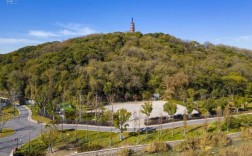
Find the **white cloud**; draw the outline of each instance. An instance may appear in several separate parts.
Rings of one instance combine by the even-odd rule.
[[[62,24],[58,23],[55,25],[59,28],[54,31],[46,31],[42,29],[40,30],[31,30],[26,33],[27,34],[22,34],[23,37],[19,38],[15,37],[3,38],[5,37],[0,37],[0,53],[5,53],[16,50],[17,49],[25,46],[36,45],[45,42],[53,41],[58,40],[63,40],[68,38],[80,36],[84,36],[90,34],[97,33],[97,31],[96,30],[81,24],[72,23],[66,24]]]
[[[68,35],[86,35],[90,34],[97,33],[97,31],[91,28],[84,26],[85,25],[75,23],[63,24],[58,23],[59,26],[65,29],[61,31],[62,34],[65,35],[63,34]]]
[[[239,42],[248,41],[252,41],[252,35],[246,35],[244,36],[238,36],[235,40]]]
[[[60,27],[60,29],[56,31],[52,31],[34,30],[30,30],[28,34],[32,36],[41,38],[58,37],[64,37],[81,36],[96,33],[97,33],[97,31],[91,28],[85,26],[81,24],[72,23],[68,24],[58,24],[60,23],[56,24]]]
[[[0,38],[0,43],[1,45],[6,44],[35,44],[40,43],[40,41],[28,39],[22,38]]]
[[[244,42],[252,42],[252,35],[242,35],[244,36],[240,36],[230,37],[228,36],[215,39],[214,41],[217,42],[227,42],[231,43]]]
[[[231,36],[233,37],[229,36],[221,37],[213,40],[213,43],[218,44],[224,44],[234,46],[240,47],[241,48],[252,49],[252,35],[248,34],[250,35]]]
[[[45,38],[52,37],[57,37],[58,35],[58,34],[51,32],[44,31],[40,30],[31,30],[30,32],[29,30],[29,35],[37,37]]]

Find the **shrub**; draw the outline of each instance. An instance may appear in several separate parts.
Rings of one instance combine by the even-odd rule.
[[[212,145],[216,147],[221,147],[231,144],[232,141],[225,133],[221,132],[217,132],[212,134],[210,135],[212,135],[211,138]]]
[[[242,127],[247,127],[252,126],[252,115],[250,114],[248,115],[242,115],[235,117],[231,117],[229,123],[229,128],[232,129],[240,129]],[[225,130],[226,130],[227,123],[225,121],[223,125],[222,124],[222,129]]]
[[[89,144],[85,144],[83,145],[78,147],[77,150],[79,152],[94,151],[99,150],[103,148],[104,147],[98,144],[94,144],[88,145]]]
[[[139,134],[136,132],[129,132],[129,134],[127,135],[132,136],[137,136]]]
[[[33,143],[30,144],[30,145],[30,149],[28,144],[26,144],[19,149],[13,154],[16,156],[44,156],[46,155],[45,152],[48,147],[43,144],[40,143],[40,140],[34,140]]]
[[[204,135],[200,137],[199,142],[199,148],[202,150],[206,151],[210,149],[212,149],[212,144],[211,135],[207,134],[204,134]]]
[[[246,127],[244,128],[243,126],[241,133],[241,138],[245,140],[252,140],[252,127]]]
[[[240,128],[241,124],[240,126],[240,121],[238,117],[234,118],[236,117],[231,117],[229,123],[229,128],[232,129],[236,129]],[[224,125],[228,125],[226,123],[226,121]],[[225,127],[224,129],[226,129]]]
[[[251,156],[252,154],[251,144],[252,146],[251,142],[250,144],[244,144],[234,148],[235,147],[230,147],[220,150],[218,156]]]
[[[190,137],[188,138],[182,142],[174,146],[174,150],[178,152],[186,151],[191,150],[195,150],[199,148],[198,144],[199,140],[199,138],[195,137]]]
[[[179,144],[174,146],[174,150],[178,152],[194,150],[200,149],[203,150],[209,150],[214,147],[220,147],[225,146],[231,143],[232,142],[231,140],[225,133],[221,132],[215,132],[217,133],[206,134],[200,137],[192,137],[188,138]]]
[[[145,152],[151,153],[162,152],[168,151],[168,149],[169,149],[167,144],[164,142],[155,142],[150,144],[145,148]]]
[[[196,151],[191,150],[183,152],[179,155],[182,156],[207,156],[212,155],[210,151]]]
[[[239,121],[240,121],[240,125],[243,127],[248,127],[252,126],[252,115],[250,114],[248,115],[242,115],[238,117]]]
[[[130,149],[125,148],[127,149],[123,149],[118,152],[117,155],[122,156],[129,156],[134,152]]]

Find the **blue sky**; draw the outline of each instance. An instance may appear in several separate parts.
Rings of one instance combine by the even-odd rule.
[[[137,31],[144,33],[155,32],[161,32],[170,34],[185,40],[195,40],[202,43],[208,41],[217,44],[225,44],[242,48],[252,49],[252,1],[250,0],[0,0],[0,53],[6,53],[27,45],[34,45],[49,41],[61,41],[78,36],[82,36],[94,33],[106,33],[118,31],[124,32],[129,30],[130,17],[134,16]],[[9,3],[13,1],[13,4]]]

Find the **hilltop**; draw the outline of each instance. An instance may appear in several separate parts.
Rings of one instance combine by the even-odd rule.
[[[117,32],[106,34],[95,34],[87,36],[70,39],[62,42],[54,42],[46,43],[36,46],[28,46],[7,54],[0,55],[0,90],[3,92],[16,93],[21,103],[24,98],[35,99],[38,101],[46,101],[51,104],[57,101],[74,101],[78,97],[83,96],[86,101],[97,95],[102,101],[106,101],[110,95],[114,94],[115,101],[121,101],[137,99],[140,100],[149,97],[154,93],[158,93],[162,96],[182,100],[189,98],[197,99],[218,98],[232,94],[244,96],[252,90],[252,55],[251,51],[220,45],[214,45],[210,43],[201,44],[195,41],[184,41],[167,34],[160,33],[144,34],[139,32],[133,33],[126,33]],[[167,82],[175,83],[174,79],[181,80],[185,80],[185,83],[179,86],[174,85],[172,94],[167,93]],[[237,85],[230,85],[233,80]]]

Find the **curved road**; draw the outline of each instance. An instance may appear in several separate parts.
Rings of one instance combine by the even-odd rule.
[[[30,122],[28,119],[29,113],[27,109],[23,106],[17,106],[18,109],[20,113],[19,116],[13,119],[8,121],[5,126],[6,127],[14,129],[16,132],[14,135],[0,139],[0,156],[9,156],[9,155],[13,149],[15,149],[17,146],[17,141],[14,139],[18,138],[19,141],[18,142],[19,145],[26,143],[29,141],[29,137],[30,135],[30,139],[34,138],[40,133],[41,129],[41,125],[33,122]]]
[[[29,108],[25,106],[17,106],[18,110],[19,110],[20,114],[18,117],[11,120],[6,123],[5,127],[8,127],[16,130],[16,132],[14,135],[0,139],[0,156],[9,156],[12,150],[16,148],[17,146],[17,141],[14,139],[18,138],[18,142],[19,146],[26,143],[31,139],[35,138],[40,134],[42,127],[43,129],[45,125],[39,124],[37,122],[30,119],[31,115]],[[80,125],[76,126],[75,124],[65,124],[61,125],[62,124],[58,125],[59,130],[60,129],[75,129],[82,130],[101,131],[108,132],[112,131],[115,132],[119,132],[119,130],[113,127],[96,126],[86,125]],[[164,124],[162,124],[162,129],[164,129],[183,126],[183,122],[181,121],[179,122],[174,122],[174,124],[170,123]],[[200,119],[196,120],[191,120],[187,121],[187,125],[191,125],[202,124],[205,122],[205,119]],[[160,125],[152,125],[148,127],[159,129],[161,128]],[[128,128],[128,132],[129,130],[131,132],[136,130],[140,127],[136,127],[134,128]],[[208,117],[207,122],[211,122],[215,120],[217,119],[215,118],[209,118]],[[247,113],[250,114],[252,113]]]

